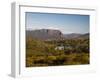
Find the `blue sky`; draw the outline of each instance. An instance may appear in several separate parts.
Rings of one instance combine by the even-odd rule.
[[[57,29],[63,31],[61,32],[66,34],[69,33],[88,33],[89,31],[89,15],[82,15],[68,14],[62,14],[48,13],[38,13],[30,12],[26,12],[26,29],[31,29],[29,30],[34,29],[32,30],[37,29]]]

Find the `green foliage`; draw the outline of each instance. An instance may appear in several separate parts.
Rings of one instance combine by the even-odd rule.
[[[89,64],[89,39],[75,39],[63,40],[59,40],[45,41],[33,39],[31,38],[27,38],[26,41],[26,67],[44,66],[49,66],[64,65],[72,65],[85,64]],[[65,48],[61,50],[57,49],[59,50],[56,50],[55,47],[60,46],[63,45],[64,47]]]

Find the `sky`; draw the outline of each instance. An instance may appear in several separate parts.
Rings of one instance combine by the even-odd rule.
[[[24,13],[26,14],[25,17],[25,22],[26,30],[30,30],[43,29],[54,29],[59,30],[63,33],[65,34],[70,33],[80,33],[84,34],[85,33],[89,33],[89,15],[85,15],[73,14],[65,14],[51,13],[43,13],[29,12]]]

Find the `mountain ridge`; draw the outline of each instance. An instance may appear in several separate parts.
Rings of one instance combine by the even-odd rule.
[[[75,33],[63,34],[60,30],[50,29],[38,29],[34,30],[26,30],[26,37],[30,37],[43,40],[54,40],[65,39],[69,39],[82,38],[89,38],[89,33],[83,33],[85,34],[79,33]]]

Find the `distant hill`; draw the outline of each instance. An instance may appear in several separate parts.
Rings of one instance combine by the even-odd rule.
[[[66,39],[70,39],[83,38],[89,38],[89,33],[83,34],[74,33],[68,34],[63,34],[60,30],[46,29],[40,29],[36,30],[26,30],[26,37],[31,37],[36,39],[45,40],[53,40]]]
[[[73,33],[69,34],[65,34],[63,35],[65,39],[69,39],[82,38],[89,38],[89,33],[82,34],[76,33]]]
[[[63,37],[66,39],[72,39],[77,38],[83,34],[74,33],[70,33],[72,34],[63,34]]]
[[[89,33],[87,33],[82,35],[81,35],[77,38],[85,38],[85,39],[89,38]]]

